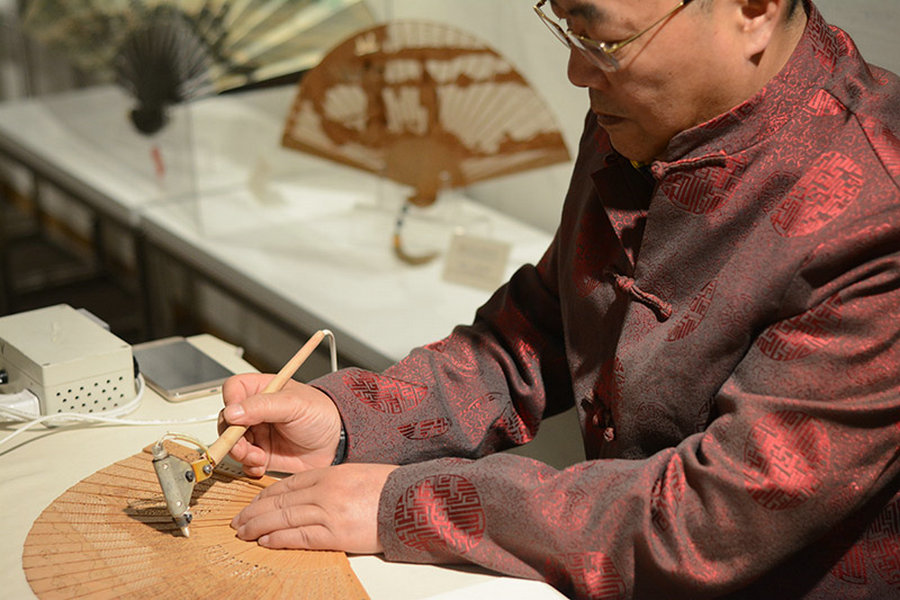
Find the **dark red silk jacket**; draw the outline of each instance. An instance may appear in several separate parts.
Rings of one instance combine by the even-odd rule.
[[[544,580],[578,598],[900,598],[900,83],[894,75],[865,64],[846,33],[828,26],[809,3],[810,19],[801,42],[784,70],[759,93],[732,111],[673,138],[663,158],[641,172],[610,149],[606,135],[588,117],[559,229],[539,265],[522,267],[478,312],[474,321],[379,374],[351,369],[315,381],[339,405],[349,437],[348,461],[403,463],[389,478],[379,506],[379,536],[389,560],[423,562],[471,562],[508,574]],[[588,460],[563,470],[498,450],[530,441],[543,418],[575,405]]]

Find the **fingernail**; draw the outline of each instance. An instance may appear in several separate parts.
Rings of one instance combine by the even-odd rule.
[[[263,546],[267,546],[269,541],[269,536],[267,535],[263,535],[265,536],[262,536],[257,540],[259,545]]]
[[[245,413],[244,408],[240,405],[231,405],[225,408],[224,414],[227,420],[240,419]]]

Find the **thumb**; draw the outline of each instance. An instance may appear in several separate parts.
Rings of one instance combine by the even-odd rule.
[[[223,416],[228,423],[234,425],[251,426],[263,423],[291,423],[300,417],[303,403],[298,400],[295,395],[288,392],[282,391],[278,392],[248,396],[243,402],[226,406],[223,411]]]
[[[261,393],[274,377],[274,375],[265,373],[254,373],[243,373],[229,377],[224,383],[222,389],[223,400],[225,405],[235,404],[243,402],[247,397]]]

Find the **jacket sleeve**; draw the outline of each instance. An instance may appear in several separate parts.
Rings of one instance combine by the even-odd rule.
[[[311,383],[331,395],[342,415],[348,442],[347,460],[404,464],[444,456],[477,457],[532,440],[543,418],[571,407],[572,395],[562,339],[560,309],[548,265],[553,261],[555,242],[537,266],[525,265],[478,310],[473,324],[455,328],[447,338],[412,351],[405,359],[379,374],[353,368],[328,375]]]
[[[349,461],[373,461],[405,464],[448,456],[475,458],[532,440],[543,418],[563,411],[573,405],[572,383],[568,368],[559,293],[560,247],[564,241],[559,230],[537,266],[524,265],[477,312],[471,325],[457,327],[447,338],[412,351],[403,361],[378,374],[351,368],[311,382],[330,395],[340,409],[347,435]],[[574,173],[587,171],[582,164],[597,159],[594,152],[579,152]],[[582,147],[593,147],[593,130],[587,126],[582,137]],[[593,123],[589,112],[585,123]]]
[[[560,471],[523,457],[497,454],[476,460],[440,459],[402,467],[391,475],[380,501],[379,534],[387,559],[418,562],[471,562],[512,575],[545,579],[572,596],[588,598],[707,598],[724,596],[753,584],[763,585],[776,567],[796,589],[780,588],[779,597],[801,597],[810,585],[839,576],[821,572],[847,552],[847,572],[853,572],[853,540],[861,539],[865,552],[882,552],[881,565],[896,576],[900,495],[890,499],[900,486],[900,328],[900,253],[885,248],[900,248],[900,233],[891,227],[864,231],[855,242],[865,260],[855,266],[843,265],[844,276],[824,283],[815,281],[821,262],[832,260],[826,249],[797,275],[796,289],[816,284],[816,290],[796,294],[813,301],[760,330],[746,356],[714,398],[717,414],[708,429],[644,460],[589,460]]]

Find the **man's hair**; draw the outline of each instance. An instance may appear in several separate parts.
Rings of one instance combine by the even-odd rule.
[[[788,11],[788,18],[793,17],[796,11],[797,7],[801,4],[801,0],[790,0],[790,3]]]

